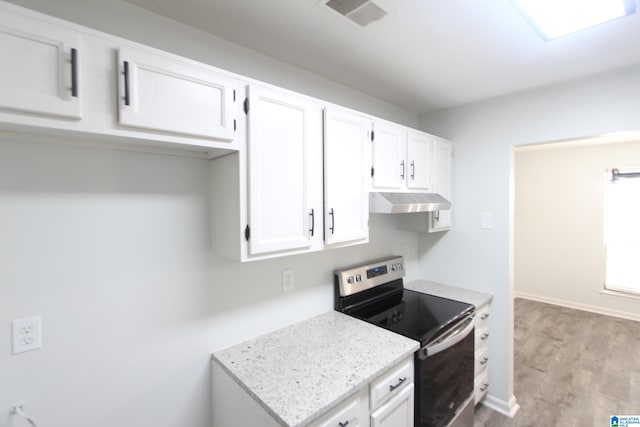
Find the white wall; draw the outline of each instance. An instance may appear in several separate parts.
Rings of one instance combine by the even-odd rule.
[[[205,160],[31,141],[0,133],[0,323],[6,325],[0,329],[0,427],[19,427],[27,424],[8,415],[12,404],[25,401],[27,412],[43,427],[117,426],[210,427],[209,356],[213,351],[333,308],[332,269],[407,250],[409,279],[418,278],[418,237],[394,230],[392,218],[373,215],[370,222],[371,244],[242,265],[211,254],[210,225],[209,161]],[[18,1],[86,24],[235,71],[410,125],[416,125],[418,116],[342,86],[117,1]],[[43,349],[12,356],[10,320],[32,315],[42,315]],[[296,290],[286,295],[281,293],[281,272],[291,267],[296,273]]]
[[[604,250],[604,220],[605,170],[616,167],[621,168],[640,165],[640,142],[633,142],[590,145],[578,145],[554,144],[517,149],[515,153],[514,275],[514,286],[516,295],[557,304],[640,320],[640,300],[620,297],[602,293],[605,277]]]
[[[450,138],[454,143],[453,178],[452,198],[454,205],[452,230],[442,236],[424,236],[421,240],[421,254],[422,276],[434,280],[493,293],[495,297],[492,308],[490,356],[490,396],[506,405],[513,393],[513,306],[512,269],[510,265],[511,248],[512,168],[512,147],[524,144],[570,139],[618,131],[640,129],[640,66],[626,69],[452,109],[429,114],[421,118],[421,127],[444,137]],[[480,230],[480,216],[481,212],[492,212],[494,219],[494,229]]]

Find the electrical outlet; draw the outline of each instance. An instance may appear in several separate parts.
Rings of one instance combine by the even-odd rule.
[[[295,273],[293,269],[287,269],[289,270],[284,270],[282,274],[282,288],[283,292],[290,292],[294,290],[295,286]]]
[[[40,316],[30,317],[31,318],[16,319],[12,321],[13,337],[13,354],[16,354],[28,351],[40,349],[42,347],[41,332],[41,320]]]

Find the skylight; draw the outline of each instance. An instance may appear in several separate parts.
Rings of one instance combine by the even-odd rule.
[[[545,40],[550,40],[627,15],[635,12],[635,0],[511,0],[521,12],[532,24]]]

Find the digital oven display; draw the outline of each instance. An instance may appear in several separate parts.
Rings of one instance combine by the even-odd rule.
[[[388,270],[386,265],[381,265],[383,266],[378,266],[367,270],[366,272],[367,276],[368,279],[386,274],[387,274]]]

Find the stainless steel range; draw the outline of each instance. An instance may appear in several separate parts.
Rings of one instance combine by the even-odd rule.
[[[475,312],[473,305],[405,289],[403,283],[405,265],[402,257],[393,257],[335,271],[335,306],[336,310],[421,342],[421,347],[414,355],[416,384],[415,403],[415,427],[473,427],[474,336]]]

